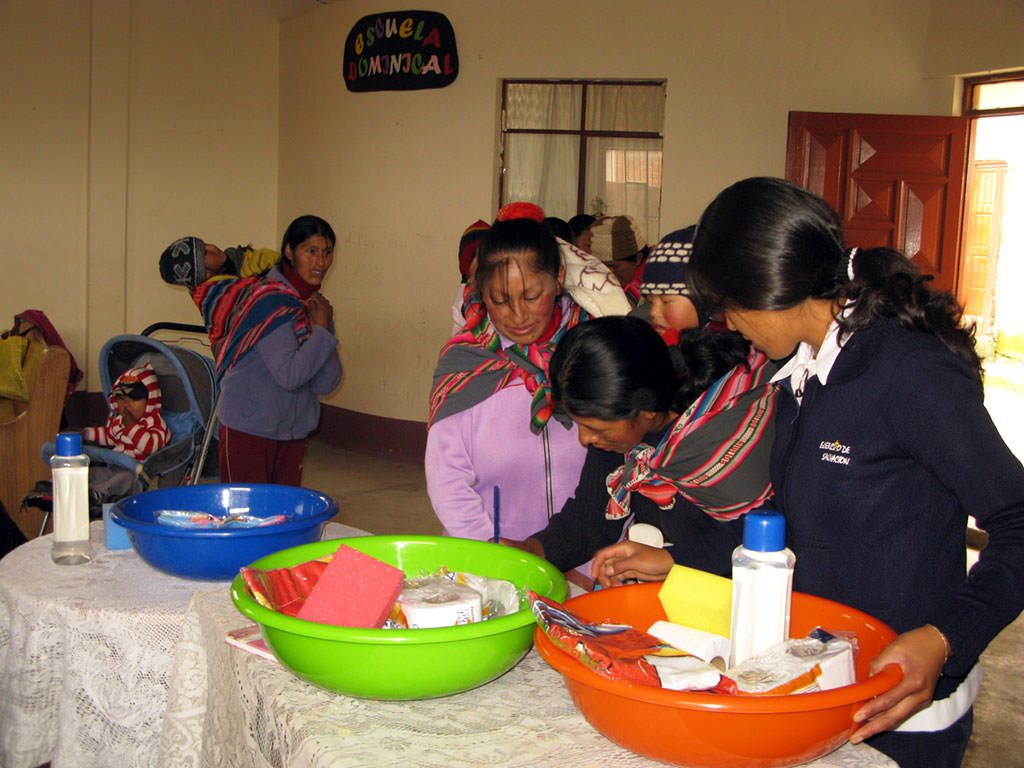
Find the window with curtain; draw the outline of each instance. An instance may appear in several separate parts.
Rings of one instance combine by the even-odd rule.
[[[596,216],[630,214],[643,228],[648,242],[655,242],[660,235],[660,214],[665,81],[505,80],[502,84],[502,119],[499,187],[501,204],[513,201],[528,201],[542,206],[547,215],[567,219],[581,212]]]

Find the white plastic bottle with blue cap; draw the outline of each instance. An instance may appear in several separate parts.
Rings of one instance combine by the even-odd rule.
[[[731,649],[729,667],[734,666],[776,644],[789,638],[793,573],[796,559],[794,553],[785,546],[785,519],[781,513],[771,509],[758,509],[744,515],[744,533],[743,544],[735,549],[732,556],[732,576]]]
[[[64,565],[82,564],[90,561],[92,556],[89,535],[89,516],[88,477],[89,457],[82,452],[82,438],[80,433],[66,432],[57,435],[56,452],[50,459],[53,484],[53,518],[54,540],[51,551],[51,558],[56,563]]]

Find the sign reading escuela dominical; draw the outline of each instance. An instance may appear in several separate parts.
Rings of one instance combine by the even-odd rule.
[[[436,12],[412,10],[368,15],[359,20],[349,33],[345,43],[343,65],[344,80],[348,90],[355,92],[394,90],[414,90],[445,87],[456,79],[458,72],[458,57],[454,31],[450,22],[444,15]]]

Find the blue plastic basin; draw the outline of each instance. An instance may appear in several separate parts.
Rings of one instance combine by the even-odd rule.
[[[178,577],[201,580],[224,581],[232,579],[243,566],[274,552],[319,540],[323,524],[337,513],[337,503],[327,495],[304,488],[265,484],[203,484],[154,490],[116,502],[110,511],[111,518],[126,528],[133,547],[142,559],[155,568]],[[222,515],[232,511],[244,510],[249,514],[262,517],[285,514],[290,517],[286,522],[260,527],[213,530],[175,527],[156,523],[156,517],[162,510],[182,510]]]

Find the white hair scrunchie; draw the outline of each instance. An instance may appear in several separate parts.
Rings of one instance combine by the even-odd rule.
[[[849,250],[846,271],[850,281],[854,281],[854,258],[858,251],[857,246]]]

